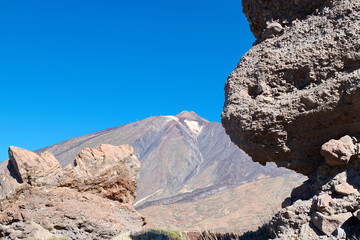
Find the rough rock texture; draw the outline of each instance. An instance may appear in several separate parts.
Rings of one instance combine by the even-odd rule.
[[[255,160],[263,164],[270,161],[276,162],[277,166],[283,166],[308,176],[316,170],[323,160],[319,152],[320,146],[331,139],[337,139],[343,135],[357,136],[360,132],[360,69],[360,0],[327,0],[307,1],[243,0],[244,11],[248,18],[253,32],[258,39],[257,43],[245,54],[236,68],[229,76],[226,86],[226,100],[221,120],[232,140]]]
[[[335,168],[324,161],[313,176],[301,186],[293,190],[291,197],[290,204],[279,212],[270,222],[269,227],[274,236],[281,239],[291,239],[300,236],[304,239],[317,239],[321,238],[328,239],[338,239],[346,237],[360,237],[360,222],[357,218],[360,207],[360,194],[358,190],[360,187],[360,160],[359,155],[353,154],[347,164],[339,166]],[[332,139],[327,143],[332,143]],[[325,238],[327,236],[332,238]]]
[[[132,204],[135,198],[135,193],[137,185],[137,181],[139,173],[140,163],[134,154],[133,148],[129,145],[115,146],[107,144],[102,144],[97,148],[86,148],[81,151],[74,161],[74,166],[69,166],[64,169],[64,173],[60,181],[60,186],[65,186],[78,189],[80,191],[85,191],[99,194],[107,198],[119,201],[123,203],[128,203]]]
[[[345,136],[337,140],[331,139],[330,141],[323,144],[320,151],[328,165],[333,166],[343,165],[348,163],[352,155],[356,154],[356,146],[357,140],[354,138],[349,137],[351,136]]]
[[[17,147],[11,146],[9,149],[9,159],[17,174],[20,178],[20,182],[25,182],[31,185],[38,184],[50,184],[56,182],[58,176],[61,170],[60,165],[52,153],[46,152],[42,153],[39,155],[33,152]]]
[[[346,213],[338,214],[330,216],[325,215],[319,212],[315,212],[311,218],[311,221],[314,225],[316,227],[320,230],[325,234],[327,235],[331,235],[338,227],[343,225],[346,221],[352,217],[352,214],[348,212]]]
[[[338,239],[348,237],[359,237],[360,222],[357,218],[360,207],[360,156],[360,39],[360,0],[318,0],[312,1],[284,0],[243,0],[244,13],[248,18],[252,30],[257,40],[254,46],[245,54],[236,68],[229,76],[225,89],[226,100],[222,116],[223,125],[233,141],[256,161],[261,163],[274,162],[279,166],[286,167],[308,176],[309,180],[292,191],[291,198],[285,200],[283,204],[284,208],[272,219],[268,226],[275,237],[282,239]]]
[[[293,20],[298,19],[303,19],[328,0],[260,0],[243,0],[242,3],[243,7],[243,11],[249,20],[250,24],[250,27],[256,38],[260,39],[263,37],[268,36],[268,32],[273,22],[277,22],[278,26],[289,26]]]
[[[75,160],[74,165],[61,170],[59,164],[51,153],[43,153],[39,155],[21,148],[13,147],[9,148],[10,161],[8,161],[8,167],[1,173],[0,190],[0,239],[22,239],[26,238],[45,239],[56,236],[65,236],[74,239],[110,239],[122,232],[135,231],[141,230],[145,224],[144,218],[137,213],[131,204],[134,200],[139,168],[139,162],[133,153],[133,148],[127,145],[119,146],[101,145],[95,149],[84,149]]]
[[[10,204],[10,206],[2,211],[1,219],[0,236],[10,239],[17,237],[35,237],[30,234],[34,230],[33,223],[40,225],[50,236],[66,236],[72,239],[110,239],[122,232],[137,231],[141,230],[144,222],[143,218],[129,205],[122,204],[117,201],[112,201],[87,192],[81,193],[74,189],[54,187],[35,187],[24,191],[19,195],[18,199]],[[27,228],[29,232],[22,230]]]

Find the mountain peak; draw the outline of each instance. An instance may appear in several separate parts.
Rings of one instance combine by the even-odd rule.
[[[176,115],[175,117],[176,117],[183,120],[191,120],[204,122],[208,122],[207,120],[201,117],[193,111],[182,111],[182,112]]]

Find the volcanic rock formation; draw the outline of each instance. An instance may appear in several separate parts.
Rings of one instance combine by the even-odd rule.
[[[348,141],[344,141],[344,139],[352,139],[348,136],[344,136],[339,140],[331,140],[322,145],[321,152],[326,159],[311,178],[302,185],[292,191],[291,198],[286,201],[293,204],[285,207],[271,220],[269,227],[278,238],[284,239],[300,237],[302,239],[317,239],[321,236],[335,237],[337,239],[356,237],[360,237],[360,219],[358,213],[360,210],[360,158],[358,149],[348,156],[349,150],[354,146],[359,147],[358,142]],[[344,161],[344,157],[349,158],[349,161]],[[333,163],[337,163],[335,168]],[[331,160],[328,160],[329,155]]]
[[[258,41],[242,58],[235,70],[230,75],[225,86],[226,100],[221,120],[233,142],[250,155],[254,160],[263,164],[270,161],[274,162],[279,166],[287,167],[303,174],[308,175],[315,171],[323,160],[319,152],[320,146],[331,139],[337,139],[345,135],[357,136],[360,132],[360,69],[360,0],[279,1],[243,0],[244,12],[250,22],[251,28]]]
[[[360,170],[359,146],[360,133],[360,0],[351,0],[283,1],[243,0],[244,12],[250,22],[251,29],[257,39],[255,45],[245,54],[236,68],[230,75],[225,88],[226,100],[222,116],[223,125],[233,141],[259,163],[272,162],[306,175],[310,178],[302,185],[294,189],[290,198],[284,201],[284,209],[277,214],[268,225],[274,237],[285,239],[299,238],[304,239],[328,239],[359,236]]]
[[[265,167],[253,162],[243,151],[233,144],[220,123],[216,122],[210,122],[193,112],[184,111],[174,116],[156,116],[128,124],[73,138],[37,151],[39,153],[45,151],[52,152],[63,167],[70,163],[82,149],[96,146],[102,143],[117,145],[128,144],[134,147],[135,154],[141,162],[138,184],[136,192],[137,199],[134,205],[138,211],[146,216],[151,227],[184,230],[197,230],[205,228],[212,231],[244,231],[256,229],[260,222],[270,221],[272,215],[280,209],[281,199],[290,195],[291,189],[302,182],[303,178],[286,169],[277,168],[274,164],[269,164]],[[242,207],[231,207],[232,211],[231,216],[224,213],[225,205],[233,206],[233,202],[242,203]],[[252,187],[268,181],[272,183],[263,184],[254,191],[247,191]],[[222,198],[222,207],[218,207],[214,199]],[[267,189],[269,193],[263,193],[259,199],[260,189]],[[243,213],[251,210],[251,216]],[[260,206],[266,206],[267,210],[262,210]],[[89,151],[86,156],[93,157]]]
[[[133,148],[127,145],[115,146],[104,144],[95,149],[83,149],[74,162],[74,166],[68,166],[63,171],[52,153],[45,152],[40,155],[17,147],[10,147],[8,164],[1,174],[0,183],[0,239],[21,239],[26,238],[45,239],[56,236],[66,236],[72,239],[110,239],[122,232],[141,230],[145,223],[143,217],[139,215],[131,205],[134,199],[140,163],[133,153]]]

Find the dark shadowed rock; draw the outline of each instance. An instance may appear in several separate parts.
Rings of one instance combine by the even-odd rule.
[[[281,1],[243,0],[244,11],[250,22],[254,35],[262,41],[255,45],[244,55],[236,68],[230,75],[226,84],[226,100],[221,120],[233,142],[250,155],[254,160],[263,164],[270,161],[303,174],[308,175],[316,170],[323,160],[319,150],[323,144],[331,139],[337,139],[345,135],[355,136],[360,133],[360,87],[359,80],[360,74],[358,53],[360,49],[360,0],[316,1]],[[267,30],[271,30],[271,38],[262,39]],[[283,27],[282,31],[279,24]]]

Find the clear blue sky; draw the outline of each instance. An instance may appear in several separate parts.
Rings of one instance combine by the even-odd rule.
[[[50,0],[0,0],[0,114],[0,160],[7,159],[7,146],[12,145],[34,150],[74,137],[158,115],[174,115],[184,110],[194,111],[210,121],[219,121],[224,99],[223,89],[227,76],[235,67],[241,57],[251,46],[255,40],[249,30],[248,23],[242,12],[240,0],[156,0],[152,1],[98,0]]]

